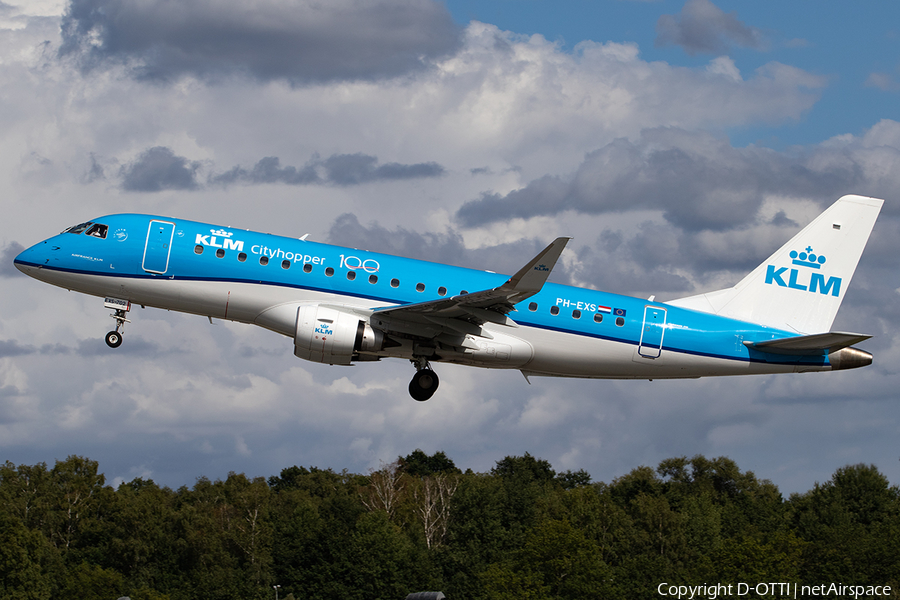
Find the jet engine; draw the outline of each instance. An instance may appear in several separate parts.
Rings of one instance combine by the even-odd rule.
[[[347,365],[356,360],[378,360],[378,356],[361,354],[367,352],[375,353],[383,348],[384,340],[382,332],[372,328],[366,319],[334,307],[315,304],[299,306],[297,314],[294,354],[298,357],[309,361],[332,364]]]

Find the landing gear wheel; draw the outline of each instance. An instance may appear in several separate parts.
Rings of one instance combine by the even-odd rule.
[[[432,370],[428,368],[423,368],[416,372],[409,385],[409,392],[412,398],[418,401],[425,401],[431,398],[436,391],[439,385],[439,379],[437,374]]]
[[[123,338],[121,334],[117,331],[111,331],[106,334],[105,339],[107,345],[111,348],[117,348],[123,343]]]

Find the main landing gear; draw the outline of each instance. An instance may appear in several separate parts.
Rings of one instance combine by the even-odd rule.
[[[105,298],[105,307],[114,309],[116,311],[109,316],[117,321],[115,330],[108,332],[105,337],[106,344],[111,348],[117,348],[123,343],[123,337],[122,332],[125,323],[130,322],[126,317],[126,313],[130,310],[130,302],[111,298]]]
[[[431,398],[436,391],[439,385],[439,376],[432,370],[428,361],[419,357],[418,359],[412,359],[411,363],[416,367],[417,371],[413,377],[409,385],[409,392],[412,398],[418,401],[425,401]]]

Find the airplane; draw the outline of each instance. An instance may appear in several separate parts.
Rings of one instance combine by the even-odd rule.
[[[546,282],[570,238],[559,237],[511,276],[314,242],[205,223],[143,214],[113,214],[76,225],[21,252],[13,262],[24,274],[53,285],[102,298],[117,326],[105,336],[109,348],[122,345],[124,326],[132,306],[158,308],[257,325],[293,339],[295,356],[309,361],[342,365],[391,357],[409,360],[417,370],[409,385],[410,396],[421,402],[432,397],[440,383],[431,363],[445,362],[486,368],[519,370],[529,383],[532,376],[655,380],[709,376],[845,370],[870,365],[873,355],[852,346],[872,336],[830,330],[884,201],[850,194],[838,200],[732,288],[662,302]]]

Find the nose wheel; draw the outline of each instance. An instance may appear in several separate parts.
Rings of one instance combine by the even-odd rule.
[[[436,391],[439,385],[439,376],[431,369],[430,364],[426,361],[412,360],[413,364],[417,367],[417,372],[413,377],[409,385],[409,392],[411,397],[417,401],[425,401],[431,398]]]
[[[105,298],[105,307],[115,309],[114,313],[109,316],[116,321],[115,330],[108,332],[105,337],[106,344],[111,348],[118,348],[123,343],[123,334],[124,324],[130,322],[126,317],[126,313],[130,310],[130,302],[124,300],[120,300],[109,298]]]
[[[121,345],[123,341],[123,337],[119,331],[111,331],[106,334],[105,339],[107,345],[111,348],[117,348]]]

